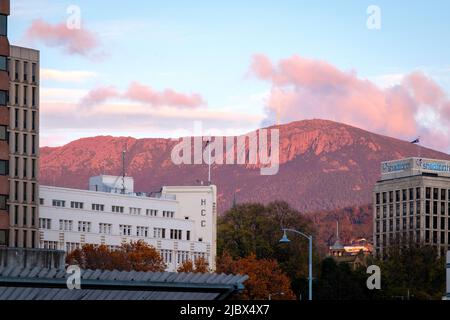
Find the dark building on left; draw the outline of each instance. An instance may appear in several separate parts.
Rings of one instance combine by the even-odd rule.
[[[8,70],[8,63],[10,52],[10,46],[8,38],[8,17],[10,13],[10,0],[1,0],[0,3],[0,246],[8,246],[10,222],[8,203],[10,186],[9,179],[9,162],[10,154],[8,129],[10,122],[10,114],[8,106],[10,82]]]

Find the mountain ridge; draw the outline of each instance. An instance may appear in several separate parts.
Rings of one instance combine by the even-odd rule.
[[[311,212],[323,210],[331,210],[370,203],[370,196],[373,185],[379,177],[380,163],[386,160],[391,160],[418,155],[419,147],[408,142],[394,138],[372,133],[356,127],[327,120],[315,119],[297,121],[264,129],[280,129],[280,172],[274,176],[261,176],[258,168],[250,165],[213,165],[212,182],[218,186],[218,207],[220,214],[232,205],[235,194],[238,202],[248,202],[252,201],[265,203],[275,200],[284,200],[303,212]],[[41,147],[41,184],[86,189],[89,176],[101,174],[121,175],[122,169],[121,153],[125,146],[127,150],[127,174],[135,178],[136,190],[147,192],[157,191],[163,185],[181,185],[198,184],[198,180],[207,179],[207,165],[174,165],[171,160],[171,150],[179,142],[173,139],[155,138],[138,139],[131,137],[98,136],[76,140],[60,147]],[[421,157],[450,159],[450,155],[420,146]]]

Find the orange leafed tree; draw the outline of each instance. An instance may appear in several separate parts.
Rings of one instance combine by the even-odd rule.
[[[84,269],[100,269],[104,270],[135,271],[146,271],[161,272],[166,269],[163,259],[155,248],[140,240],[140,241],[122,244],[117,250],[111,251],[105,245],[98,246],[88,245],[84,245],[81,249],[77,249],[68,254],[66,261],[69,265],[78,265]]]
[[[209,265],[207,260],[205,258],[201,257],[192,262],[193,261],[189,260],[185,261],[178,269],[177,271],[179,272],[190,273],[209,273],[210,271]]]
[[[235,298],[246,300],[266,300],[270,297],[274,300],[291,300],[296,298],[291,289],[290,281],[287,275],[280,268],[276,260],[270,259],[257,259],[256,255],[252,254],[247,257],[234,260],[226,251],[218,260],[217,273],[237,274],[248,275],[249,279],[244,283],[245,289]]]

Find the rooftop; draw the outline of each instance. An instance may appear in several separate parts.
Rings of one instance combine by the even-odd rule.
[[[38,267],[32,268],[19,268],[11,266],[9,267],[0,267],[0,300],[125,300],[223,300],[233,293],[243,289],[248,276],[236,275],[188,273],[152,272],[90,270],[81,270],[81,290],[68,290],[66,283],[68,275],[64,269],[51,269]]]

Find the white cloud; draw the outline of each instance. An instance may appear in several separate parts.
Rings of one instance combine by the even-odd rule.
[[[40,74],[42,80],[46,80],[60,82],[78,83],[82,83],[87,81],[98,76],[98,74],[94,72],[81,70],[67,70],[47,69],[43,68],[45,69],[41,69]]]

